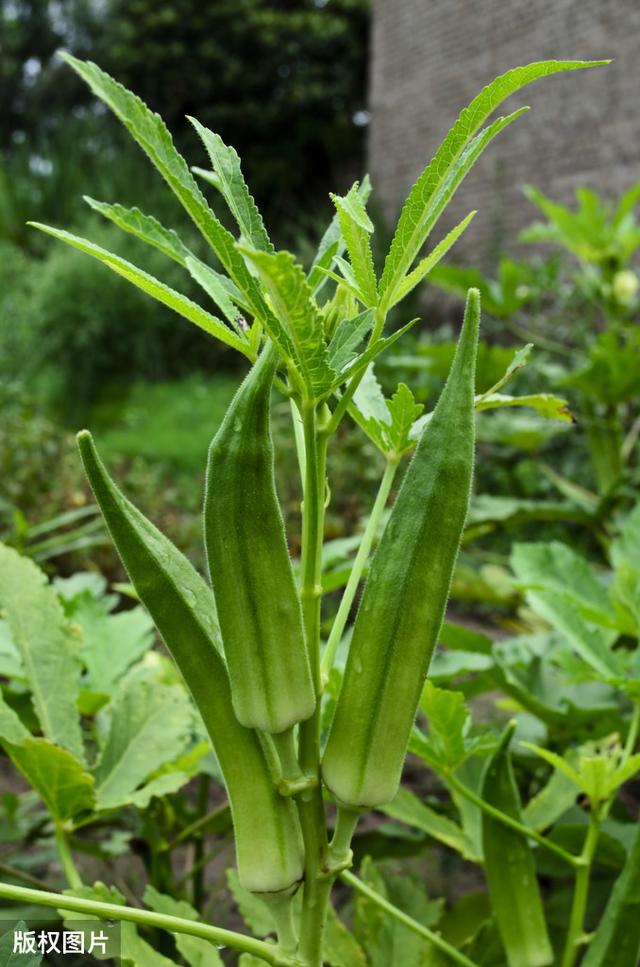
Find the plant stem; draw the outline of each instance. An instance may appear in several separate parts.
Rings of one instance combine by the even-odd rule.
[[[71,889],[80,889],[83,885],[82,880],[73,859],[65,829],[61,823],[56,823],[55,828],[55,838],[58,855],[66,877],[68,884]]]
[[[326,680],[331,669],[357,590],[374,539],[399,465],[399,461],[388,459],[377,495],[345,588],[327,643],[321,662],[321,674]]]
[[[88,899],[74,897],[46,891],[42,891],[0,883],[0,898],[90,915],[103,919],[129,922],[204,939],[219,947],[226,946],[255,956],[276,967],[296,967],[296,962],[274,945],[236,932],[179,917]]]
[[[17,868],[0,861],[0,874],[20,881],[38,889],[47,889],[47,884],[35,877]]]
[[[313,716],[299,726],[299,755],[302,772],[317,777],[317,787],[302,793],[297,800],[305,849],[305,877],[303,891],[299,956],[310,967],[322,967],[322,941],[327,905],[331,888],[331,880],[327,875],[327,843],[325,817],[320,784],[320,647],[321,557],[323,536],[327,435],[319,433],[316,406],[307,403],[302,406],[305,452],[305,473],[302,530],[301,570],[302,574],[301,595],[305,636],[317,698],[317,705]]]
[[[174,849],[182,843],[200,833],[208,826],[223,815],[229,811],[229,804],[224,802],[214,808],[205,815],[200,817],[196,820],[184,828],[167,846],[167,850],[170,851]]]
[[[345,807],[338,807],[334,832],[330,845],[330,858],[332,865],[351,864],[351,853],[350,844],[361,814],[361,810],[352,810]]]
[[[493,818],[507,826],[517,831],[553,852],[574,868],[583,867],[583,861],[581,857],[576,857],[536,831],[487,803],[479,796],[458,779],[451,772],[447,772],[445,778],[446,784]]]
[[[636,745],[640,728],[640,701],[635,701],[628,733],[625,744],[621,766],[625,764],[633,752]]]
[[[426,939],[437,949],[449,957],[455,962],[466,967],[479,967],[476,964],[437,934],[402,911],[387,900],[349,871],[343,871],[340,875],[341,879],[355,890],[365,896],[392,917],[412,931]]]
[[[581,945],[585,942],[584,929],[584,923],[592,866],[600,830],[600,816],[595,806],[591,814],[589,826],[581,855],[582,865],[577,870],[575,878],[575,885],[567,937],[562,960],[561,967],[573,967]]]

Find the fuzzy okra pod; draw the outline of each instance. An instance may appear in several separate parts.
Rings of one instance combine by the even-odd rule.
[[[148,610],[176,663],[201,714],[218,758],[228,792],[233,818],[239,876],[244,886],[254,892],[273,893],[289,889],[303,877],[303,847],[295,806],[276,792],[257,734],[239,723],[233,710],[228,674],[222,655],[214,599],[210,589],[179,550],[121,494],[100,460],[90,434],[84,430],[77,438],[86,474],[123,563],[140,598]]]
[[[231,684],[234,709],[241,724],[271,733],[280,733],[311,716],[317,703],[303,629],[301,607],[288,551],[282,515],[275,488],[273,448],[270,425],[270,394],[278,359],[278,349],[268,343],[237,392],[210,447],[204,512],[206,549]]]
[[[474,458],[474,395],[476,351],[480,312],[479,293],[472,288],[468,296],[463,327],[449,377],[434,412],[421,437],[371,565],[354,628],[344,678],[323,761],[323,781],[341,804],[356,808],[374,807],[392,801],[397,791],[410,734],[425,679],[442,622],[469,502]]]
[[[553,963],[553,952],[550,942],[536,874],[534,858],[527,837],[484,812],[482,818],[482,837],[485,871],[493,913],[496,920],[505,951],[509,967],[544,967]],[[520,798],[514,775],[509,747],[515,726],[511,723],[506,729],[498,747],[486,765],[482,783],[482,798],[490,805],[522,823]]]

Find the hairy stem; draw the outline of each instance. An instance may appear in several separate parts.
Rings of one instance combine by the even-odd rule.
[[[437,934],[402,911],[387,900],[349,871],[343,871],[339,877],[356,891],[360,893],[406,927],[430,942],[433,946],[452,960],[463,967],[479,967],[476,964]]]
[[[71,889],[80,889],[83,883],[72,856],[66,832],[61,823],[56,823],[55,832],[55,837],[57,852],[67,880],[68,884]]]
[[[323,678],[327,678],[333,664],[338,646],[342,637],[364,568],[366,563],[397,471],[399,460],[388,460],[377,495],[345,588],[327,643],[321,662],[321,671]]]
[[[74,897],[52,892],[36,890],[0,883],[0,898],[57,909],[62,909],[103,919],[129,922],[204,939],[217,946],[227,946],[239,951],[249,953],[276,967],[296,967],[296,962],[275,945],[232,931],[179,917],[88,899]]]
[[[318,702],[314,715],[299,727],[299,755],[302,772],[318,777],[316,788],[303,792],[297,799],[305,848],[305,865],[299,951],[303,962],[311,967],[322,967],[322,940],[331,883],[327,876],[327,844],[325,818],[320,781],[320,698],[321,694],[320,665],[321,558],[323,535],[327,436],[318,432],[318,416],[315,406],[307,404],[301,409],[304,431],[305,473],[302,524],[302,577],[301,594],[305,635]]]
[[[483,799],[451,773],[447,772],[444,780],[449,786],[486,813],[496,820],[528,837],[557,855],[574,868],[583,866],[583,861],[581,857],[576,857],[555,843],[534,830],[505,813],[487,803]]]
[[[561,967],[573,967],[581,947],[586,941],[584,926],[592,866],[599,835],[601,820],[597,810],[594,806],[581,855],[582,866],[576,871],[574,893],[566,941],[562,959]]]

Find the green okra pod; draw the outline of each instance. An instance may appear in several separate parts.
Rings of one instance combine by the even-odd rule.
[[[234,826],[239,875],[244,886],[253,892],[275,892],[289,889],[302,878],[303,850],[299,825],[294,805],[276,792],[257,734],[239,723],[233,710],[228,674],[221,651],[214,599],[210,589],[179,550],[124,497],[109,476],[97,453],[90,433],[84,431],[78,435],[79,447],[87,476],[124,565],[141,600],[147,608],[176,663],[201,714],[218,758],[229,796]]]
[[[397,791],[412,725],[443,617],[469,503],[474,457],[474,395],[476,351],[480,312],[479,292],[471,289],[468,296],[463,326],[451,372],[434,412],[421,437],[379,545],[373,557],[354,628],[344,678],[323,761],[323,780],[339,802],[352,807],[374,807],[391,801]]]
[[[241,724],[272,733],[281,733],[312,715],[317,702],[303,630],[301,605],[295,583],[285,535],[284,524],[275,488],[273,448],[270,425],[270,394],[278,358],[277,349],[269,343],[238,390],[209,450],[204,517],[208,564],[218,612],[236,714]]]
[[[533,854],[527,837],[484,812],[482,816],[482,838],[486,877],[493,912],[503,944],[509,967],[544,967],[553,963],[553,952],[550,942],[536,872]],[[511,723],[505,731],[499,746],[486,765],[482,783],[482,798],[490,805],[522,823],[520,798],[514,775],[509,747],[515,726]]]

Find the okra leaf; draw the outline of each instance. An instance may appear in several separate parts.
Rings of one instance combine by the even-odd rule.
[[[389,308],[404,299],[438,264],[467,228],[477,212],[474,210],[453,228],[416,267],[405,277],[396,290]]]
[[[464,696],[461,692],[436,687],[428,679],[425,684],[420,702],[420,708],[427,717],[429,730],[428,737],[414,733],[411,742],[411,749],[428,763],[436,767],[453,770],[464,761],[466,754],[466,738],[470,724],[470,719]]]
[[[349,319],[344,319],[339,323],[333,336],[328,346],[328,360],[332,369],[339,372],[353,360],[356,355],[356,351],[362,341],[372,328],[375,314],[374,309],[366,309],[361,313]]]
[[[622,785],[640,770],[640,753],[626,757],[617,737],[617,735],[597,743],[589,743],[581,747],[574,757],[573,763],[555,753],[529,742],[520,742],[524,747],[529,749],[562,773],[594,803],[604,802]]]
[[[333,217],[322,237],[308,275],[307,280],[315,297],[325,283],[327,277],[324,273],[323,269],[330,269],[335,257],[342,255],[345,249],[345,242],[341,234],[337,212]],[[358,189],[359,196],[364,205],[371,192],[371,183],[368,175],[365,175]]]
[[[154,642],[153,623],[146,612],[141,607],[110,614],[103,600],[83,595],[73,610],[73,621],[83,629],[83,643],[80,655],[86,670],[86,677],[82,688],[107,695],[112,695],[118,682],[129,668],[151,648]]]
[[[141,239],[181,265],[185,266],[187,258],[192,254],[188,248],[181,240],[175,231],[165,228],[155,217],[145,214],[136,207],[127,208],[119,204],[111,204],[98,201],[86,195],[82,198],[91,208],[113,222],[123,230]]]
[[[358,191],[359,187],[357,181],[346,196],[342,197],[332,194],[331,197],[336,207],[341,234],[345,242],[357,286],[367,308],[375,306],[377,299],[377,283],[372,256],[370,236],[374,229]]]
[[[357,357],[340,375],[331,387],[332,391],[339,388],[342,384],[355,375],[359,375],[374,359],[392,345],[408,331],[418,321],[417,317],[388,336],[377,340],[368,346],[366,350]]]
[[[244,333],[248,326],[238,306],[242,298],[232,282],[228,279],[198,259],[192,256],[187,256],[185,265],[191,276],[212,299],[243,341],[246,337]]]
[[[576,802],[576,788],[574,782],[564,773],[556,768],[543,788],[527,803],[522,812],[523,821],[534,830],[541,832],[551,827]]]
[[[291,253],[283,251],[274,254],[243,248],[241,249],[255,265],[271,300],[275,313],[285,330],[293,350],[293,357],[302,378],[310,394],[314,397],[326,395],[330,389],[335,378],[335,374],[328,361],[327,348],[324,341],[323,319],[302,269]],[[265,327],[270,325],[265,319]]]
[[[63,57],[88,85],[94,94],[106,104],[124,125],[161,174],[212,248],[229,275],[248,299],[254,311],[259,315],[264,311],[264,304],[256,284],[236,247],[234,237],[218,220],[207,203],[184,159],[175,148],[170,134],[160,116],[151,111],[143,101],[91,62],[84,62],[64,52]]]
[[[129,802],[145,779],[164,764],[170,762],[184,750],[189,740],[193,722],[193,711],[185,690],[181,685],[164,685],[135,680],[119,694],[114,703],[108,735],[103,749],[94,771],[98,809],[117,808]]]
[[[500,76],[481,91],[461,114],[447,135],[430,163],[417,180],[405,202],[385,264],[379,287],[379,292],[383,302],[391,303],[398,287],[420,250],[437,219],[474,162],[491,140],[505,127],[521,114],[522,109],[505,118],[500,118],[474,137],[483,122],[507,97],[539,78],[562,71],[596,66],[606,62],[558,61],[542,61],[511,70]]]
[[[177,949],[191,967],[223,967],[223,963],[216,949],[208,940],[178,933],[174,935]],[[187,902],[183,900],[176,900],[171,897],[156,890],[150,883],[144,889],[143,899],[147,906],[156,912],[189,920],[197,921],[201,920],[200,914]]]
[[[27,925],[23,919],[15,924],[14,929],[8,929],[0,938],[0,964],[4,967],[39,967],[42,962],[43,954],[36,952],[28,954],[15,952],[14,949],[16,933],[23,932],[28,929]]]
[[[31,693],[32,703],[45,737],[80,760],[84,761],[84,750],[77,702],[80,691],[81,666],[79,657],[80,641],[73,636],[54,588],[49,585],[43,572],[31,561],[19,555],[17,551],[0,544],[0,606],[3,610],[13,641],[20,655]]]
[[[497,393],[480,396],[476,402],[476,410],[480,412],[500,408],[518,406],[523,406],[533,409],[546,419],[555,419],[574,423],[574,419],[568,407],[567,400],[560,398],[548,393],[542,393],[514,396]]]
[[[583,961],[583,967],[624,967],[633,963],[637,963],[640,957],[640,841],[640,825],[638,825],[635,840],[622,871],[614,885],[607,904],[592,938]]]
[[[458,824],[425,805],[416,795],[402,786],[393,801],[384,806],[380,810],[390,817],[422,831],[437,841],[453,849],[466,859],[477,862],[480,858],[474,849],[470,840]]]
[[[417,404],[411,390],[403,383],[399,384],[391,399],[385,399],[375,376],[372,365],[370,364],[354,395],[353,405],[349,406],[349,412],[382,453],[394,459],[398,459],[414,447],[415,442],[410,435],[416,419],[422,411],[422,404]]]
[[[248,348],[246,340],[242,339],[219,320],[187,297],[120,257],[85,239],[55,228],[34,222],[29,222],[30,225],[90,255],[141,290],[184,317],[209,334],[242,353],[248,356]]]
[[[187,119],[192,123],[203,142],[218,180],[218,187],[236,221],[245,242],[258,250],[272,253],[274,249],[266,231],[261,215],[243,177],[239,157],[234,148],[225,144],[219,136],[208,129],[193,117]]]
[[[56,822],[62,822],[92,811],[95,806],[94,779],[85,769],[84,764],[73,754],[43,738],[27,737],[19,746],[4,742],[6,750],[17,769],[22,773],[44,802]]]

